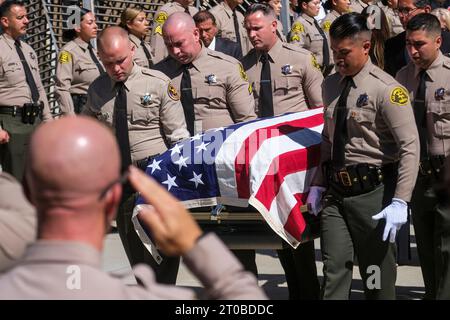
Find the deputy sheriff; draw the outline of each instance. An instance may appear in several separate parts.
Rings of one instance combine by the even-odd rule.
[[[95,16],[92,12],[84,8],[77,8],[80,15],[80,24],[73,27],[65,33],[65,37],[70,38],[74,38],[65,45],[60,51],[56,67],[56,77],[55,94],[63,115],[67,115],[80,114],[87,99],[87,91],[89,86],[100,74],[104,73],[104,69],[97,56],[96,51],[89,41],[96,38],[98,29]]]
[[[193,136],[205,130],[224,127],[239,122],[251,120],[256,118],[254,101],[252,95],[252,89],[248,81],[247,76],[241,64],[234,58],[225,54],[205,48],[201,43],[199,31],[191,17],[184,13],[173,13],[163,26],[163,36],[170,56],[154,67],[166,74],[180,93],[188,130]],[[251,250],[234,250],[233,252],[243,264],[246,269],[257,275],[256,265]]]
[[[239,62],[232,57],[203,47],[199,38],[199,31],[191,17],[184,13],[174,13],[169,18],[163,28],[163,34],[170,56],[155,66],[157,70],[161,71],[169,77],[175,87],[180,93],[188,130],[193,135],[204,130],[230,125],[234,123],[250,120],[256,118],[252,90],[244,70]]]
[[[165,4],[155,13],[153,23],[152,33],[151,37],[150,44],[153,50],[154,64],[159,62],[168,56],[168,54],[162,35],[162,28],[165,22],[172,13],[179,12],[185,12],[193,17],[199,10],[193,6],[194,0],[175,0]]]
[[[350,12],[350,0],[328,0],[324,3],[324,7],[328,12],[328,13],[321,22],[321,27],[327,36],[327,40],[329,48],[329,53],[331,50],[329,32],[331,25],[337,18],[343,14]],[[330,54],[330,65],[334,67],[334,61],[333,56],[334,55]],[[334,72],[334,69],[329,72],[331,73]]]
[[[318,170],[311,186],[307,201],[311,213],[316,214],[320,211],[322,194],[328,189],[323,202],[324,209],[321,214],[321,246],[324,266],[323,299],[348,299],[351,287],[353,258],[357,257],[367,299],[395,299],[396,263],[395,243],[396,232],[407,220],[408,211],[407,204],[411,197],[417,175],[419,160],[419,141],[408,93],[395,79],[374,65],[369,58],[371,33],[362,14],[350,13],[341,16],[335,20],[330,29],[331,43],[338,72],[325,79],[322,89],[325,108],[321,161],[323,170]],[[376,272],[376,283],[369,277]]]
[[[397,80],[406,87],[414,101],[413,105],[416,125],[419,133],[421,150],[419,172],[411,203],[418,253],[425,285],[425,299],[450,299],[450,267],[448,258],[450,254],[450,206],[439,203],[433,187],[444,179],[444,160],[450,153],[450,58],[443,56],[440,50],[442,40],[439,20],[431,14],[423,13],[413,17],[406,26],[406,47],[412,61],[397,73]]]
[[[49,122],[52,118],[45,90],[42,84],[39,72],[38,59],[34,50],[21,39],[25,34],[29,22],[25,5],[22,1],[7,0],[0,5],[0,23],[4,31],[0,36],[0,127],[7,132],[9,137],[9,143],[0,144],[0,163],[2,170],[10,173],[18,179],[22,179],[29,136],[42,119]]]
[[[243,3],[243,0],[224,0],[209,10],[215,17],[218,29],[219,29],[218,34],[219,37],[226,38],[237,43],[241,48],[242,52],[242,56],[248,53],[252,47],[250,42],[248,38],[243,25],[244,17],[236,8]]]
[[[148,162],[157,155],[165,151],[171,145],[182,139],[189,137],[181,107],[179,95],[166,76],[157,71],[143,68],[133,62],[133,55],[135,48],[131,43],[125,30],[117,25],[105,29],[100,35],[97,42],[100,57],[106,69],[106,73],[95,80],[89,88],[87,102],[83,113],[94,117],[114,128],[121,153],[123,171],[132,163],[144,171]],[[117,225],[120,236],[131,265],[133,266],[139,263],[148,263],[155,271],[157,280],[166,283],[175,283],[179,263],[177,258],[164,258],[159,266],[139,239],[132,224],[131,217],[135,200],[135,193],[129,188],[125,188],[117,218]]]
[[[321,72],[316,68],[311,53],[304,49],[292,44],[283,43],[277,36],[277,27],[278,22],[274,11],[270,6],[263,4],[254,4],[247,9],[244,26],[254,47],[241,61],[248,75],[249,80],[252,85],[258,117],[267,117],[292,112],[304,111],[313,108],[322,106],[322,99],[321,86],[323,79]],[[278,256],[286,275],[289,293],[289,299],[294,300],[305,299],[309,300],[318,299],[320,288],[315,261],[314,241],[303,243],[295,250],[289,247],[278,251]]]
[[[153,62],[154,58],[152,54],[152,49],[149,43],[145,41],[147,35],[149,30],[149,23],[147,19],[146,14],[141,7],[130,7],[125,9],[124,9],[121,15],[120,20],[119,26],[123,28],[128,31],[130,40],[135,47],[135,53],[133,59],[136,64],[142,67],[149,68],[153,67]]]
[[[320,0],[300,0],[299,5],[301,9],[301,13],[292,26],[289,37],[290,42],[299,45],[312,53],[317,61],[317,63],[325,77],[330,73],[333,67],[330,63],[330,51],[327,38],[324,31],[314,17],[318,15],[320,11]]]
[[[395,36],[401,33],[405,30],[404,29],[400,20],[399,14],[397,10],[398,6],[398,0],[382,0],[377,4],[381,7],[385,14],[388,20],[389,24],[390,35],[389,36],[390,38]]]

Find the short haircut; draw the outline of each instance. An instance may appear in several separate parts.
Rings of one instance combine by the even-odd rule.
[[[423,8],[427,6],[430,6],[431,8],[431,4],[430,0],[413,0],[413,4],[417,7],[419,8]]]
[[[245,16],[249,16],[250,15],[258,12],[262,12],[264,16],[271,16],[275,18],[275,13],[271,6],[267,4],[263,3],[253,3],[247,10]]]
[[[424,31],[428,34],[439,35],[441,34],[441,26],[439,21],[437,17],[431,14],[427,13],[421,13],[411,18],[408,22],[406,26],[406,31],[416,31],[420,30]]]
[[[216,20],[213,14],[206,10],[200,10],[202,11],[198,11],[193,17],[194,21],[196,25],[200,23],[204,22],[208,20],[212,20],[213,25],[216,25]]]
[[[369,40],[371,39],[371,31],[367,25],[367,20],[365,16],[361,14],[352,12],[342,15],[335,20],[331,25],[330,30],[330,37],[334,39],[356,38],[362,35]]]
[[[25,4],[23,1],[17,0],[5,0],[0,6],[0,17],[4,17],[8,15],[10,12],[11,7],[15,5],[20,6],[25,6]]]

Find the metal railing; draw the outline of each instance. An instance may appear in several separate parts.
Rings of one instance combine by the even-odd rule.
[[[147,17],[152,23],[153,17],[160,7],[166,3],[166,0],[118,0],[114,1],[96,0],[29,0],[26,5],[30,20],[28,34],[26,41],[33,47],[37,54],[39,61],[39,65],[43,84],[47,93],[50,105],[54,113],[58,114],[58,108],[54,93],[56,66],[56,61],[59,50],[65,43],[63,36],[63,32],[67,29],[66,24],[67,16],[67,7],[74,5],[83,6],[95,12],[99,29],[101,30],[110,25],[117,25],[119,21],[122,10],[129,6],[141,6],[147,14]],[[195,5],[200,9],[209,9],[220,1],[218,0],[196,0]],[[238,9],[244,13],[246,9],[251,3],[260,2],[257,0],[246,0]],[[289,2],[286,0],[282,0],[283,4]]]

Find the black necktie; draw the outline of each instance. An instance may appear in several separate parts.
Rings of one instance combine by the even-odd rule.
[[[260,61],[262,65],[261,68],[259,102],[258,106],[259,110],[259,117],[269,117],[274,115],[273,106],[273,100],[271,80],[270,64],[269,57],[267,53],[263,53],[260,58]]]
[[[329,66],[330,60],[329,48],[328,45],[327,38],[324,32],[316,20],[317,19],[313,19],[314,21],[315,26],[321,35],[323,39],[323,50],[322,48],[323,54],[323,61],[322,65],[324,71],[325,69],[325,68]]]
[[[152,58],[150,53],[145,45],[145,41],[143,40],[141,40],[141,45],[142,47],[149,64],[149,67],[153,66],[152,65]]]
[[[427,74],[425,70],[421,70],[419,74],[419,85],[416,92],[414,102],[414,111],[415,119],[419,135],[421,152],[421,159],[427,158],[427,132],[426,109],[425,101],[426,95],[426,82]]]
[[[242,46],[240,34],[239,29],[239,24],[236,12],[236,10],[233,10],[233,16],[234,26],[236,37],[236,41],[239,47],[240,54],[242,55]]]
[[[16,50],[22,63],[24,70],[26,78],[26,81],[30,89],[31,93],[31,97],[33,102],[37,102],[39,99],[39,92],[35,81],[31,72],[31,70],[24,56],[24,54],[21,48],[20,40],[16,40],[15,43]]]
[[[194,105],[194,101],[192,91],[191,77],[190,76],[189,69],[191,66],[191,64],[185,64],[184,67],[180,88],[181,90],[181,102],[183,107],[187,128],[192,137],[194,134],[194,124],[195,120]]]
[[[123,82],[116,82],[116,89],[117,91],[114,106],[115,128],[115,132],[121,155],[121,166],[122,170],[126,170],[131,163],[131,158],[129,138],[128,128],[127,113],[127,104],[126,91],[125,86]]]
[[[189,7],[185,7],[185,13],[186,13],[190,15]]]
[[[93,48],[89,42],[88,46],[89,52],[91,57],[93,61],[96,65],[101,75],[102,74],[105,72],[105,71],[103,67],[99,61],[95,53],[94,52]]]
[[[347,100],[353,81],[351,77],[347,77],[344,79],[345,85],[340,96],[336,105],[335,117],[336,119],[335,124],[335,128],[333,140],[332,155],[332,161],[334,168],[338,169],[342,169],[345,165],[345,145],[347,141],[347,128],[346,124],[347,110]]]

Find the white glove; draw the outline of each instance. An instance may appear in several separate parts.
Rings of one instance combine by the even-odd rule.
[[[387,241],[386,240],[390,232],[390,242],[394,244],[397,231],[399,230],[401,226],[407,222],[408,210],[407,203],[402,200],[397,198],[393,198],[392,203],[376,215],[372,216],[372,220],[379,220],[383,218],[387,219],[383,235],[383,241]]]
[[[309,190],[309,193],[307,199],[308,212],[316,216],[322,209],[322,203],[321,203],[323,191],[327,190],[323,187],[317,186],[311,186]]]

